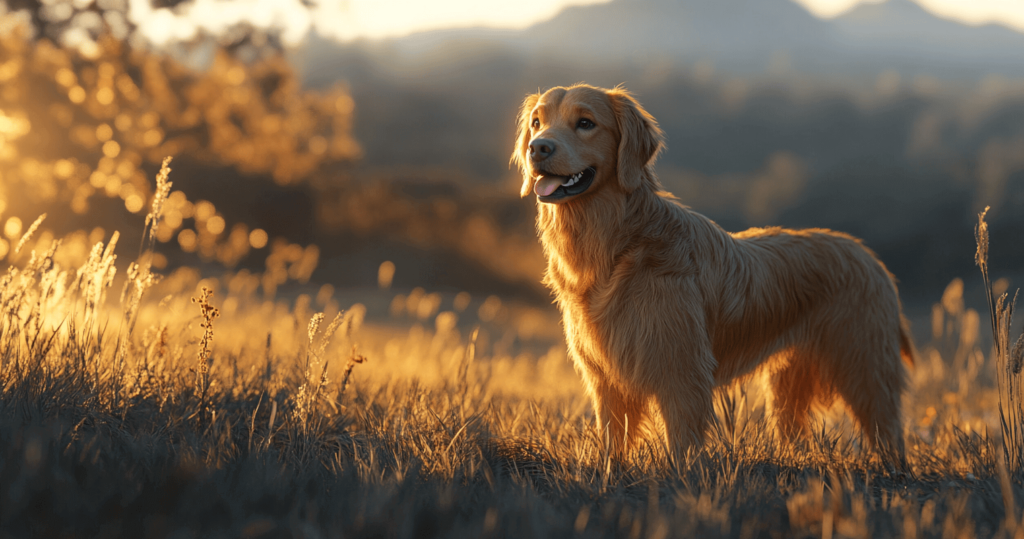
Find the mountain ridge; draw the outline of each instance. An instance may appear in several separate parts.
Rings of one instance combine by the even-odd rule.
[[[608,3],[568,6],[553,17],[520,30],[479,27],[425,31],[401,37],[341,44],[313,38],[305,53],[318,56],[314,49],[362,49],[409,57],[433,56],[435,61],[445,62],[502,49],[536,62],[600,63],[607,65],[639,63],[654,58],[679,63],[708,62],[721,71],[744,75],[762,73],[782,66],[800,73],[831,75],[872,75],[891,70],[910,76],[924,75],[955,79],[978,79],[993,73],[1016,78],[1024,75],[1019,59],[1024,57],[1024,34],[1008,26],[994,23],[974,26],[935,15],[911,0],[897,0],[859,5],[832,19],[820,19],[792,0],[614,0]]]

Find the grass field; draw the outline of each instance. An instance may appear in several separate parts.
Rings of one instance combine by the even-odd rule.
[[[670,465],[656,446],[642,449],[623,462],[611,458],[560,343],[557,317],[546,311],[517,309],[498,300],[386,291],[394,268],[382,266],[380,299],[392,318],[366,323],[368,307],[334,296],[330,287],[287,301],[265,300],[259,291],[260,276],[243,271],[213,279],[185,267],[160,280],[151,273],[153,221],[167,192],[158,182],[153,210],[144,223],[147,238],[134,264],[124,265],[132,250],[107,237],[70,267],[59,241],[36,239],[28,227],[0,288],[0,537],[1024,537],[1021,513],[1020,385],[1007,359],[1020,360],[1021,350],[1009,344],[1009,320],[997,321],[997,346],[988,354],[982,316],[964,306],[962,281],[953,281],[933,309],[931,343],[923,343],[905,410],[911,474],[890,472],[866,449],[841,409],[825,411],[812,439],[796,445],[782,444],[772,432],[759,379],[720,392],[716,420],[701,451]],[[524,336],[556,343],[540,353],[509,344]],[[1006,282],[988,283],[1000,294]]]

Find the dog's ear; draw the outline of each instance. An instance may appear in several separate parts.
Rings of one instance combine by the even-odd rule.
[[[642,179],[645,167],[652,163],[663,146],[663,135],[654,118],[623,88],[616,88],[607,92],[612,101],[620,136],[617,167],[619,183],[629,194],[638,188]]]
[[[523,183],[521,189],[521,197],[525,197],[530,194],[532,187],[530,179],[526,175],[526,168],[527,152],[530,139],[530,123],[532,112],[540,97],[540,93],[527,95],[520,109],[517,121],[517,131],[514,148],[513,152],[510,159],[510,166],[513,162],[523,175]]]

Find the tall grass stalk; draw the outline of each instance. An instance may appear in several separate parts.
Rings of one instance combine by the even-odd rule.
[[[205,330],[198,347],[196,368],[190,370],[196,374],[195,386],[197,396],[199,400],[198,407],[195,413],[201,426],[203,422],[208,405],[208,397],[212,381],[210,370],[214,336],[213,321],[220,315],[219,310],[209,303],[209,299],[214,292],[206,287],[202,287],[200,296],[191,298],[191,302],[199,304],[203,321],[200,326]]]
[[[979,214],[975,233],[977,248],[975,260],[981,272],[988,304],[993,337],[993,352],[996,364],[998,378],[999,408],[1003,457],[1011,473],[1018,475],[1024,473],[1024,387],[1021,379],[1022,361],[1024,361],[1024,332],[1020,335],[1011,350],[1010,345],[1010,334],[1014,310],[1019,294],[1019,289],[1010,300],[1007,292],[995,297],[989,274],[988,262],[989,246],[989,232],[985,217],[989,207]]]

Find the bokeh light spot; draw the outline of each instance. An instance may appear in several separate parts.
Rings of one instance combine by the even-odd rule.
[[[21,233],[22,229],[22,223],[21,219],[15,216],[11,216],[6,222],[4,229],[4,234],[9,238],[14,238],[18,237]]]
[[[158,129],[154,129],[147,130],[143,137],[143,144],[150,147],[158,145],[162,141],[163,137],[163,133]]]
[[[249,235],[249,242],[251,247],[255,249],[260,249],[266,246],[268,241],[268,235],[263,229],[257,228],[251,231]]]
[[[113,102],[114,98],[114,93],[112,89],[108,87],[103,87],[98,90],[96,94],[96,99],[100,104],[105,105],[109,105]]]
[[[453,312],[449,311],[445,311],[438,314],[435,319],[435,325],[437,334],[442,335],[448,334],[450,332],[454,329],[458,320],[458,316]]]
[[[481,321],[489,322],[495,319],[501,307],[502,302],[497,296],[491,295],[484,302],[480,307],[478,311],[478,316]]]
[[[380,264],[378,271],[378,284],[381,289],[387,289],[391,287],[396,268],[394,263],[390,261],[385,261]]]
[[[125,199],[125,206],[128,211],[132,213],[137,213],[143,208],[144,204],[142,197],[137,194],[132,194]]]
[[[219,234],[223,232],[226,224],[224,218],[218,215],[215,215],[208,220],[206,224],[206,228],[210,233],[215,235]]]
[[[98,141],[106,141],[110,140],[113,135],[113,129],[107,124],[102,124],[97,126],[95,134]]]
[[[183,229],[178,235],[178,241],[183,251],[188,252],[193,252],[196,248],[196,233],[190,229]]]
[[[118,142],[111,140],[109,140],[103,144],[102,150],[105,156],[112,158],[117,157],[121,150],[120,146]]]
[[[181,226],[183,218],[182,213],[176,209],[172,209],[167,211],[164,215],[162,222],[172,229],[176,229]]]
[[[78,190],[70,203],[70,208],[75,214],[82,215],[88,212],[89,208],[88,199],[88,194],[84,194],[85,190]],[[91,187],[87,185],[83,185],[86,189],[91,189]]]
[[[118,191],[118,196],[123,199],[127,199],[129,197],[137,193],[135,186],[130,183],[122,183]]]
[[[77,81],[77,77],[73,71],[67,68],[61,68],[56,72],[55,77],[56,81],[63,86],[67,87],[71,87],[75,85]]]
[[[128,178],[134,175],[136,171],[136,167],[134,163],[126,159],[119,162],[116,168],[117,174],[122,177]]]
[[[457,294],[454,299],[453,304],[453,308],[458,312],[462,312],[468,307],[471,300],[471,295],[467,292],[464,291]]]
[[[109,175],[114,173],[116,168],[116,161],[111,158],[105,157],[101,158],[98,164],[98,169],[104,173]]]
[[[103,188],[107,182],[107,175],[101,171],[97,170],[93,171],[89,178],[90,185],[97,189]]]
[[[122,131],[126,131],[131,128],[133,123],[132,118],[129,114],[125,113],[120,113],[115,119],[115,126],[118,130]]]
[[[216,212],[215,206],[211,202],[204,200],[200,200],[195,205],[194,215],[197,221],[205,221],[214,216]]]
[[[148,129],[155,128],[159,121],[159,114],[153,111],[143,113],[139,121],[140,126],[144,129]]]
[[[161,243],[165,243],[169,241],[174,238],[174,234],[176,227],[168,226],[166,222],[161,222],[158,227],[157,232],[157,238]]]
[[[104,189],[108,197],[112,197],[119,196],[122,182],[120,177],[113,175],[109,175],[105,184]]]
[[[74,86],[69,90],[68,95],[70,101],[76,104],[79,104],[85,101],[86,93],[84,89],[80,86]]]
[[[62,179],[66,179],[72,176],[75,170],[75,165],[70,160],[62,159],[54,163],[53,171],[55,176]]]

